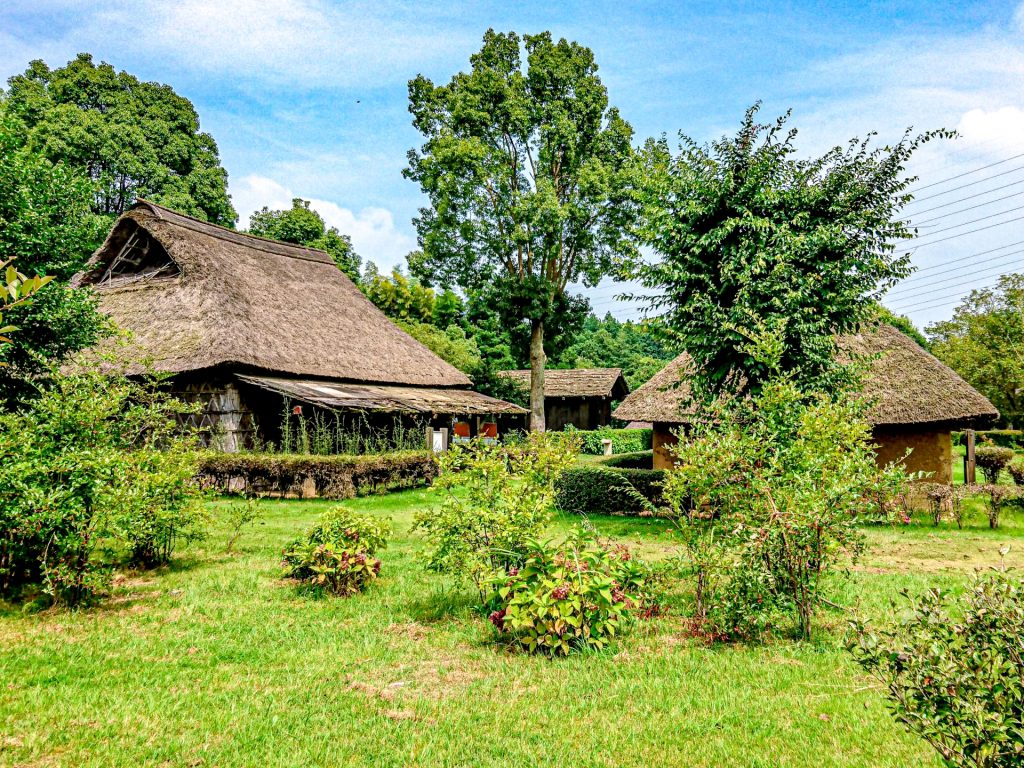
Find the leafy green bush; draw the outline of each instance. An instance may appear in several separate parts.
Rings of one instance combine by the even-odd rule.
[[[286,576],[342,596],[348,596],[361,591],[379,575],[381,561],[372,557],[378,549],[385,548],[392,529],[388,521],[368,515],[359,515],[340,505],[323,514],[317,524],[308,531],[304,538],[296,540],[284,551],[283,564]]]
[[[1013,459],[1015,455],[1013,449],[992,445],[980,445],[975,448],[975,458],[977,466],[983,471],[987,483],[996,485],[1001,472]]]
[[[985,494],[986,510],[990,528],[994,529],[998,528],[1002,511],[1008,505],[1019,502],[1021,498],[1020,488],[1013,486],[990,484],[977,489]]]
[[[860,621],[853,621],[848,646],[858,663],[885,686],[894,717],[935,748],[948,765],[976,768],[1010,768],[1024,763],[1024,581],[999,573],[978,578],[966,593],[952,600],[939,590],[930,590],[912,602],[913,613],[893,629],[874,631]]]
[[[494,569],[521,564],[530,542],[539,536],[552,515],[556,484],[561,474],[575,462],[579,441],[563,434],[530,433],[520,443],[487,445],[482,439],[455,446],[440,457],[440,474],[434,488],[444,496],[440,504],[417,513],[413,527],[424,532],[430,546],[426,561],[428,569],[460,579],[472,579],[482,599],[486,596],[484,582]]]
[[[561,511],[579,514],[645,514],[649,512],[649,506],[636,497],[637,493],[653,505],[660,506],[662,502],[662,486],[666,473],[661,470],[623,469],[596,467],[573,467],[563,472],[556,483],[555,504]]]
[[[340,500],[385,490],[429,484],[437,474],[436,460],[432,454],[424,451],[352,456],[336,455],[315,456],[311,455],[251,453],[228,454],[208,452],[203,454],[198,472],[201,485],[223,494],[237,493],[271,495],[302,495],[305,486],[310,483],[317,497]]]
[[[72,605],[88,601],[105,587],[111,561],[103,562],[98,554],[109,551],[111,558],[128,557],[145,566],[168,561],[178,543],[203,536],[206,518],[200,503],[200,489],[194,479],[198,461],[193,440],[179,434],[176,418],[193,408],[165,395],[156,380],[139,381],[89,370],[71,375],[52,374],[47,388],[19,411],[0,414],[0,528],[0,593],[11,594],[38,586],[55,602]]]
[[[649,450],[652,448],[652,437],[653,431],[649,429],[616,429],[609,427],[603,427],[596,430],[578,430],[570,426],[565,430],[582,438],[581,452],[585,454],[600,455],[604,453],[603,440],[608,439],[612,441],[613,454],[631,453]]]
[[[225,553],[232,553],[236,544],[241,536],[244,529],[254,525],[262,520],[264,514],[257,497],[248,496],[243,501],[230,504],[226,509],[225,521],[229,530],[229,536],[225,549]]]
[[[592,464],[610,468],[629,469],[637,469],[652,470],[653,466],[653,451],[649,450],[629,453],[615,454],[611,456],[603,456],[592,462]]]
[[[488,603],[490,619],[503,641],[532,653],[561,656],[583,648],[600,649],[625,630],[631,617],[637,615],[651,616],[658,612],[650,570],[624,548],[608,549],[589,535],[579,534],[560,546],[549,543],[531,543],[521,565],[500,569],[488,580],[492,590]]]
[[[1009,463],[1006,468],[1017,486],[1024,486],[1024,458],[1018,458]]]
[[[675,446],[676,468],[666,474],[664,498],[686,541],[714,541],[710,562],[729,561],[729,577],[719,581],[718,593],[708,592],[705,614],[726,618],[712,633],[733,636],[755,635],[775,624],[780,611],[796,619],[800,636],[810,637],[813,616],[822,599],[828,575],[839,559],[859,554],[864,540],[856,520],[874,512],[878,499],[902,486],[904,476],[897,466],[883,472],[877,468],[863,402],[840,392],[834,395],[802,393],[788,377],[776,374],[751,396],[705,406],[704,418],[694,421],[691,437]],[[710,581],[705,565],[691,569],[695,576]],[[715,611],[715,602],[728,597],[729,609]]]
[[[1020,430],[984,430],[975,432],[976,440],[976,446],[985,445],[991,445],[1015,449],[1024,449],[1024,431]],[[962,433],[954,433],[960,438],[954,443],[960,445],[965,443]]]

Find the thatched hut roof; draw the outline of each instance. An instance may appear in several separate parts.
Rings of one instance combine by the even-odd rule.
[[[133,334],[132,358],[151,360],[154,369],[176,373],[227,365],[255,371],[373,383],[443,387],[469,387],[468,377],[397,327],[365,297],[323,251],[263,239],[196,220],[142,200],[134,208],[122,215],[83,273],[75,277],[76,284],[95,286],[102,310]]]
[[[544,397],[610,397],[614,399],[622,398],[630,392],[620,368],[596,368],[594,369],[547,369],[544,373]],[[525,390],[529,391],[531,380],[531,370],[512,370],[499,373],[513,380]]]
[[[961,428],[993,420],[999,415],[995,407],[957,374],[900,331],[886,324],[882,324],[839,339],[840,351],[873,358],[865,380],[863,395],[872,405],[867,416],[874,426],[895,426],[928,425]],[[692,359],[684,352],[650,380],[627,397],[613,414],[616,418],[678,424],[688,420],[684,410],[690,391],[686,379],[692,372]]]

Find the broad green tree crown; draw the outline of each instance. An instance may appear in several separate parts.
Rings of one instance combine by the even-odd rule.
[[[64,67],[52,70],[41,60],[32,61],[25,73],[9,78],[7,98],[10,114],[24,123],[29,146],[54,162],[62,162],[87,174],[92,183],[92,211],[113,217],[127,210],[139,196],[220,225],[233,226],[237,218],[227,191],[227,174],[220,162],[217,146],[210,134],[200,131],[199,118],[191,102],[165,85],[142,81],[105,63],[95,65],[90,54],[81,54]]]
[[[250,215],[249,232],[259,236],[319,249],[328,253],[342,272],[355,282],[359,282],[361,259],[354,249],[349,236],[342,234],[334,227],[328,228],[319,213],[310,207],[310,201],[294,198],[290,210],[271,210],[266,206]]]
[[[695,360],[697,386],[710,394],[745,387],[756,390],[769,374],[750,352],[749,337],[766,329],[778,334],[780,365],[802,389],[827,389],[846,375],[836,357],[835,335],[850,332],[874,316],[876,303],[886,288],[910,273],[909,254],[895,247],[914,233],[897,212],[910,198],[904,164],[921,144],[946,132],[927,133],[912,139],[909,133],[891,147],[871,148],[871,136],[835,148],[818,157],[800,157],[796,145],[796,130],[787,127],[788,114],[767,125],[757,123],[757,107],[749,109],[737,134],[702,146],[683,136],[679,154],[673,155],[664,139],[647,145],[637,190],[644,209],[643,240],[660,255],[637,268],[635,277],[656,295],[649,303]]]
[[[591,50],[563,39],[555,42],[549,33],[522,36],[488,30],[480,51],[471,57],[469,71],[456,74],[447,85],[437,85],[421,75],[409,82],[410,112],[425,141],[419,149],[410,150],[405,175],[419,184],[431,202],[415,220],[423,255],[409,265],[417,274],[435,283],[460,286],[466,293],[489,291],[508,323],[529,323],[531,337],[531,427],[544,428],[543,391],[546,334],[558,333],[560,317],[568,307],[567,288],[574,283],[596,284],[603,276],[616,273],[621,261],[634,255],[625,222],[630,206],[614,204],[622,173],[632,156],[632,129],[610,105]]]
[[[925,331],[932,340],[932,352],[989,399],[1012,424],[1019,427],[1024,408],[1024,274],[1009,274],[1001,277],[996,286],[972,291],[955,310],[951,320],[934,323]]]
[[[37,393],[29,379],[45,373],[70,354],[94,344],[107,328],[107,322],[100,314],[90,291],[68,287],[67,280],[83,267],[93,250],[100,244],[106,229],[104,219],[91,212],[92,188],[85,174],[61,162],[55,164],[27,146],[22,124],[7,113],[7,101],[0,99],[0,261],[7,261],[26,277],[45,276],[55,278],[48,286],[38,286],[31,302],[22,302],[4,313],[4,322],[19,329],[0,353],[5,365],[0,373],[0,403]]]

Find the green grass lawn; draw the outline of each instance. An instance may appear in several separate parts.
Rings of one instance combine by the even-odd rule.
[[[184,552],[174,567],[156,573],[120,575],[115,594],[98,608],[74,613],[55,611],[31,614],[0,604],[0,766],[733,766],[939,766],[929,749],[891,720],[880,692],[840,649],[841,613],[824,614],[814,642],[776,641],[766,645],[706,647],[685,637],[678,614],[644,623],[608,652],[553,661],[508,653],[494,646],[490,624],[472,611],[469,600],[420,567],[421,538],[409,532],[413,512],[432,498],[426,490],[351,501],[352,507],[393,518],[397,536],[383,555],[382,579],[366,593],[348,600],[307,596],[279,577],[279,551],[328,505],[322,502],[268,501],[266,523],[242,539],[240,555],[223,555],[225,531]],[[1001,530],[990,532],[979,516],[963,532],[917,520],[909,527],[867,530],[873,548],[838,594],[843,603],[878,618],[892,614],[890,602],[904,586],[915,591],[934,584],[958,588],[973,568],[995,564],[1001,544],[1014,543],[1007,563],[1024,568],[1024,513],[1012,512]],[[636,544],[651,556],[664,556],[674,545],[664,521],[603,517],[594,521],[603,533]],[[575,521],[561,518],[555,524],[563,530]]]

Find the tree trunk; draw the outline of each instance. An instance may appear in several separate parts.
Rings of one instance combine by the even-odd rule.
[[[534,320],[532,326],[530,345],[531,378],[530,395],[530,431],[541,432],[545,431],[544,377],[546,357],[544,351],[544,329],[542,321]]]

